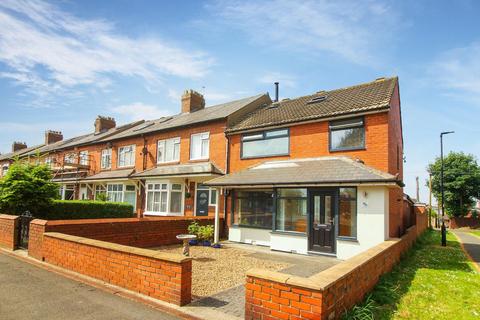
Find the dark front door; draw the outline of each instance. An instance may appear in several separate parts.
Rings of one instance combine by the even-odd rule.
[[[329,191],[312,191],[310,194],[310,225],[309,246],[311,251],[315,251],[329,253],[335,253],[335,247],[335,192]]]
[[[207,216],[208,214],[209,193],[209,189],[197,189],[196,196],[196,216]]]

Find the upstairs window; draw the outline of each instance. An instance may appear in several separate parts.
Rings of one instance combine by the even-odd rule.
[[[157,159],[157,163],[161,163],[176,162],[180,161],[180,137],[170,139],[162,140],[158,140]]]
[[[121,147],[118,150],[118,167],[127,167],[134,166],[135,164],[135,145],[131,145],[127,146]]]
[[[54,163],[55,162],[53,157],[47,157],[47,159],[46,157],[44,161],[45,165],[47,165],[49,167],[53,167]]]
[[[79,161],[80,165],[87,165],[89,164],[89,160],[88,151],[81,151],[79,154]]]
[[[106,149],[102,150],[101,157],[101,169],[110,169],[111,167],[111,161],[112,149],[110,148],[108,149]]]
[[[289,154],[289,129],[281,129],[277,130],[266,131],[249,134],[244,134],[242,137],[242,158],[251,158],[272,156],[287,155]]]
[[[9,167],[9,165],[8,164],[4,164],[2,167],[2,176],[4,176],[8,173]]]
[[[365,149],[365,133],[364,118],[355,118],[353,119],[333,121],[329,122],[330,136],[330,151],[339,151],[350,150]]]
[[[77,164],[78,158],[77,154],[75,153],[66,153],[64,157],[64,163],[67,164]]]
[[[191,160],[195,160],[208,159],[209,157],[209,132],[204,132],[206,133],[191,134],[190,147],[190,158]]]

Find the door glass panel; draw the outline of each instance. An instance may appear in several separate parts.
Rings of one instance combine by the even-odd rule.
[[[331,205],[331,196],[325,196],[325,219],[324,223],[327,224],[332,224],[333,222],[332,218]]]
[[[315,226],[321,223],[320,210],[321,205],[320,196],[316,195],[315,197],[314,195],[314,218],[313,222],[314,226]]]

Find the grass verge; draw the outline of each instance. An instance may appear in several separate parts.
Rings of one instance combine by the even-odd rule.
[[[480,230],[473,230],[469,231],[470,233],[476,236],[480,237]]]
[[[343,319],[480,319],[480,305],[477,300],[480,295],[480,275],[474,269],[461,248],[459,243],[453,234],[447,234],[447,247],[440,247],[440,232],[428,230],[417,242],[412,249],[405,255],[400,263],[389,273],[383,276],[377,285],[361,304],[357,305],[345,315]]]

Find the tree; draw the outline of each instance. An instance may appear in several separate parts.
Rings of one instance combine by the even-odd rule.
[[[6,176],[0,179],[0,212],[19,215],[28,210],[34,217],[42,218],[51,204],[53,199],[59,198],[59,186],[55,183],[51,182],[52,176],[51,169],[44,165],[36,165],[17,162],[11,165]]]
[[[444,159],[444,179],[445,205],[446,213],[450,216],[463,216],[468,212],[472,205],[474,198],[480,197],[480,168],[474,156],[469,154],[450,152]],[[439,201],[439,206],[441,203],[441,158],[436,158],[435,162],[430,164],[427,169],[432,176],[432,192]]]

